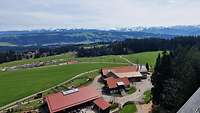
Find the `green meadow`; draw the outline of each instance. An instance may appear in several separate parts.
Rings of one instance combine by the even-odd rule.
[[[124,55],[122,56],[124,57],[131,61],[131,62],[135,63],[144,64],[145,66],[146,63],[150,63],[148,64],[152,67],[154,67],[156,60],[157,57],[159,53],[162,53],[162,51],[153,51],[151,52],[143,52],[134,54]]]
[[[80,62],[105,62],[103,63],[82,63],[70,65],[54,66],[46,66],[38,68],[26,69],[21,69],[14,71],[0,72],[0,106],[2,106],[10,103],[17,100],[33,94],[46,89],[54,86],[60,83],[70,79],[76,75],[85,72],[90,71],[95,69],[99,69],[103,67],[110,67],[123,65],[127,65],[127,61],[119,57],[119,55],[111,55],[96,57],[85,57],[81,58],[75,57],[75,55],[71,53],[65,53],[67,54],[56,55],[54,56],[44,57],[36,59],[23,60],[5,63],[4,64],[0,64],[0,67],[9,66],[13,66],[17,65],[30,63],[40,61],[44,61],[57,60],[62,59],[68,61],[66,60],[74,59],[79,61]],[[146,64],[147,61],[151,66],[153,66],[157,57],[158,53],[162,52],[160,51],[156,51],[154,52],[145,52],[133,54],[125,55],[121,55],[124,57],[128,59],[132,62],[135,63]],[[79,86],[79,85],[87,82],[87,79],[77,79],[75,85]],[[115,63],[126,63],[124,64],[113,64]],[[106,62],[113,62],[111,63],[104,63]]]
[[[34,59],[19,60],[17,61],[9,62],[1,64],[0,63],[0,67],[4,67],[20,65],[25,64],[41,61],[45,61],[58,60],[62,59],[66,61],[69,60],[73,59],[78,61],[81,62],[107,62],[122,63],[126,63],[128,62],[123,59],[118,56],[120,55],[110,55],[94,57],[77,57],[72,53],[66,53],[64,54],[51,56],[38,58]],[[152,66],[154,66],[154,64],[158,55],[158,53],[160,53],[163,51],[154,51],[150,52],[144,52],[131,54],[125,55],[121,55],[126,58],[132,62],[135,63],[146,64],[147,62]]]
[[[97,63],[89,64],[85,63],[83,64],[65,65],[59,66],[55,66],[39,68],[29,69],[5,72],[0,72],[0,92],[1,90],[0,97],[0,106],[2,106],[14,101],[30,95],[46,89],[52,87],[73,77],[78,74],[92,70],[97,69],[104,67],[119,66],[119,64],[113,64]]]

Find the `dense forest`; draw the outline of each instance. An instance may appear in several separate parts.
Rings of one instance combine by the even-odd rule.
[[[159,107],[154,108],[154,112],[157,113],[176,113],[180,108],[191,96],[200,86],[200,46],[199,44],[195,44],[191,46],[179,46],[175,49],[170,51],[171,52],[164,52],[160,55],[158,56],[155,67],[154,72],[152,76],[152,83],[154,87],[153,89],[152,87],[153,101],[154,105],[159,105]]]
[[[93,56],[97,56],[113,54],[113,55],[124,54],[141,52],[145,51],[149,51],[166,50],[172,50],[178,47],[179,46],[189,46],[189,47],[195,44],[200,44],[200,37],[176,37],[178,38],[170,39],[160,39],[156,38],[142,39],[128,39],[124,41],[119,41],[111,43],[107,46],[105,46],[94,48],[81,48],[77,50],[78,54],[77,55],[81,57],[85,56],[86,57]]]

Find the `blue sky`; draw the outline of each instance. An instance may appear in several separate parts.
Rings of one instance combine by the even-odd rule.
[[[142,26],[160,26],[183,25],[195,25],[200,24],[200,0],[0,0],[0,30],[30,29],[49,28],[108,28],[119,27]]]

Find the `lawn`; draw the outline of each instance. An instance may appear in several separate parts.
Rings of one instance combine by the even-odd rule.
[[[136,105],[133,103],[127,103],[127,105],[126,103],[120,111],[120,113],[136,113],[137,111]]]
[[[122,56],[128,59],[132,62],[135,63],[144,64],[144,65],[148,62],[151,67],[154,67],[156,60],[157,57],[159,53],[163,52],[161,51],[154,51],[150,52],[144,52],[132,54],[126,55],[124,55]]]
[[[134,93],[136,90],[137,89],[133,86],[131,86],[128,90],[127,94],[129,94],[129,95]]]
[[[67,65],[48,67],[29,69],[19,70],[15,71],[5,72],[0,72],[0,89],[1,93],[0,94],[0,106],[2,106],[9,103],[32,94],[56,85],[64,81],[68,80],[74,76],[83,72],[101,68],[102,67],[119,66],[119,64],[110,64],[100,63],[97,63],[93,64],[81,64]]]
[[[83,85],[86,85],[90,83],[94,80],[94,78],[100,74],[99,70],[97,71],[85,74],[84,76],[79,77],[75,79],[69,83],[64,84],[65,87],[71,87],[69,86],[79,87]]]
[[[152,99],[152,97],[151,90],[147,90],[149,91],[145,91],[143,95],[144,95],[143,100],[144,98],[144,101],[146,104],[150,102]]]

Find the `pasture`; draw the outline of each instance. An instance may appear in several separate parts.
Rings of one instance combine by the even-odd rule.
[[[92,57],[80,57],[75,59],[81,62],[106,62],[121,63],[127,63],[127,61],[126,61],[118,56],[119,55],[108,55],[104,56]]]
[[[144,52],[133,54],[125,55],[121,55],[124,57],[131,61],[131,62],[140,64],[144,64],[144,65],[148,62],[151,67],[154,67],[156,60],[157,57],[159,53],[162,53],[162,51],[153,51],[151,52]]]
[[[128,62],[123,59],[118,56],[120,55],[109,55],[94,57],[77,57],[72,53],[64,53],[66,54],[56,55],[52,56],[44,57],[33,59],[20,60],[6,63],[0,64],[0,67],[6,67],[19,65],[31,63],[35,62],[44,61],[42,62],[46,61],[57,60],[63,59],[65,61],[73,59],[78,61],[81,62],[105,62],[122,63],[126,63]],[[121,55],[129,60],[134,63],[145,64],[146,64],[147,61],[151,67],[153,67],[155,63],[156,59],[158,55],[158,53],[160,53],[163,51],[153,51],[151,52],[144,52],[131,54],[125,55]]]
[[[85,63],[83,64],[65,65],[59,66],[55,66],[39,68],[29,69],[5,72],[0,72],[0,92],[1,90],[0,97],[0,106],[2,106],[14,101],[30,95],[46,89],[56,85],[67,80],[68,80],[78,74],[92,70],[97,69],[101,69],[99,68],[104,67],[119,66],[119,64],[113,64],[99,63],[95,63],[89,64]]]

